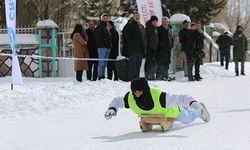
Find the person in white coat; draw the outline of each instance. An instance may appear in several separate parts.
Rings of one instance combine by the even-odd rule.
[[[119,108],[126,108],[130,109],[138,115],[138,116],[148,114],[152,114],[163,115],[174,119],[174,121],[179,121],[185,124],[188,124],[192,122],[197,118],[201,118],[205,122],[209,122],[210,118],[210,115],[206,108],[206,106],[201,102],[196,101],[193,97],[186,95],[171,95],[168,93],[162,92],[161,90],[149,87],[147,80],[144,78],[139,78],[131,81],[131,91],[127,92],[126,96],[114,97],[112,101],[109,105],[108,110],[106,110],[104,116],[106,119],[110,119],[115,116],[116,116]]]

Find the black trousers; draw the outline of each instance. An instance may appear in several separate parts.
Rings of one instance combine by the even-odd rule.
[[[118,79],[118,75],[116,70],[115,63],[114,61],[108,61],[107,66],[108,79],[112,80],[113,76],[114,73],[114,80],[117,81]]]
[[[156,58],[150,55],[148,55],[147,57],[146,55],[145,70],[145,75],[146,79],[151,80],[155,80],[156,74],[156,67],[157,63],[155,59]]]
[[[82,78],[83,70],[79,70],[77,71],[76,72],[76,79],[78,82],[82,82]]]
[[[89,80],[96,81],[97,79],[97,73],[98,65],[98,61],[88,61],[88,65],[87,76],[87,80]]]
[[[194,57],[190,56],[192,57],[187,57],[188,73],[188,77],[189,79],[193,79],[193,66],[195,66],[195,78],[199,78],[200,76],[200,70],[201,58],[199,57]]]
[[[143,57],[143,53],[138,51],[133,51],[135,52],[129,52],[128,56],[129,60],[129,64],[128,73],[129,79],[130,81],[136,78],[140,77],[140,70],[142,62]]]
[[[156,78],[157,80],[161,80],[168,79],[169,62],[166,58],[157,58],[157,63]]]

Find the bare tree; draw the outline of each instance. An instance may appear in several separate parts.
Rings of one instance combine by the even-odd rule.
[[[67,13],[69,13],[69,9],[72,7],[69,5],[75,2],[79,0],[76,0],[29,0],[20,0],[22,1],[17,1],[17,23],[20,25],[27,25],[36,24],[36,22],[40,19],[42,20],[50,18],[54,20],[55,22],[60,23],[58,22],[63,22]]]
[[[229,28],[231,31],[235,31],[236,26],[241,25],[246,29],[250,22],[250,1],[248,0],[229,0],[227,6],[228,7],[227,9],[226,18],[226,22],[229,27]]]

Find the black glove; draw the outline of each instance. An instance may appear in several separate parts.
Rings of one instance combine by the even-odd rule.
[[[117,111],[116,108],[112,107],[110,107],[107,111],[106,109],[104,116],[107,120],[111,119],[111,118],[116,116],[117,115]]]

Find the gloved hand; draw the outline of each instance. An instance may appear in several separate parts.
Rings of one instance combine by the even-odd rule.
[[[117,112],[115,108],[108,108],[110,109],[106,110],[104,116],[107,120],[111,119],[111,118],[116,116],[117,114]]]

